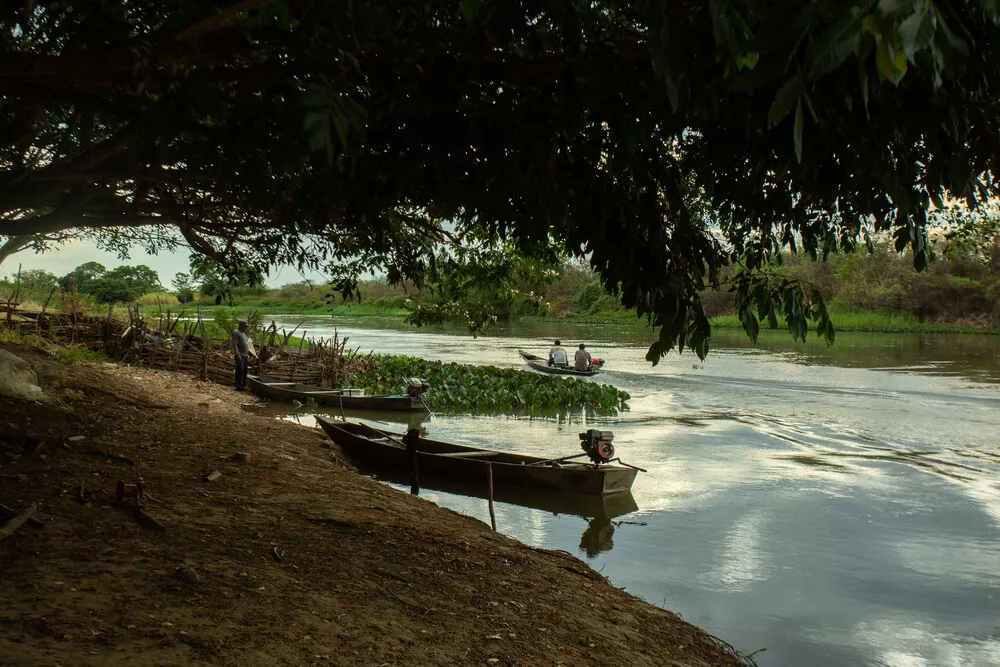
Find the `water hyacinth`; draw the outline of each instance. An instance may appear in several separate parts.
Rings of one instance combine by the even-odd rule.
[[[412,357],[375,355],[377,370],[352,374],[347,382],[374,394],[396,394],[404,392],[408,378],[418,377],[426,379],[431,387],[422,398],[431,409],[503,412],[531,412],[539,410],[580,410],[610,414],[626,408],[630,395],[612,386],[563,377],[547,376],[515,369],[438,362]]]

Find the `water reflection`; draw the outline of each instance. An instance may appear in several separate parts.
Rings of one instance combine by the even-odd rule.
[[[610,519],[600,518],[593,518],[588,522],[588,526],[581,536],[580,547],[590,558],[595,557],[602,552],[609,551],[614,547],[613,539],[615,527]]]
[[[583,494],[505,485],[497,485],[494,489],[494,501],[543,511],[555,515],[573,515],[589,519],[609,520],[638,510],[638,506],[631,492],[607,495]],[[421,488],[448,493],[453,495],[486,500],[488,496],[487,479],[477,481],[468,480],[459,481],[438,475],[427,475],[421,470]],[[357,460],[359,471],[376,479],[400,486],[409,486],[409,475],[407,471]]]

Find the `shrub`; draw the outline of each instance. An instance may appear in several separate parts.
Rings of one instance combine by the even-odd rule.
[[[142,295],[135,302],[143,306],[151,306],[160,305],[164,307],[179,305],[181,302],[176,295],[167,292],[158,291],[160,292],[149,292]]]
[[[576,300],[578,308],[580,312],[589,312],[593,304],[601,298],[607,295],[601,283],[595,280],[582,288],[579,293]]]

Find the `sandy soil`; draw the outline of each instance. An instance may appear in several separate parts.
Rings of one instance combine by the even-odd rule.
[[[108,365],[68,367],[31,348],[0,345],[30,362],[49,400],[44,404],[0,397],[0,503],[17,511],[35,502],[44,527],[25,525],[0,545],[0,664],[35,665],[742,665],[703,631],[618,589],[569,553],[538,550],[491,531],[486,525],[355,474],[342,454],[318,431],[248,413],[239,407],[251,397],[174,373]],[[116,482],[142,478],[148,495],[143,507],[152,521],[140,519],[132,502],[115,500]],[[211,471],[222,472],[215,481],[205,481]]]

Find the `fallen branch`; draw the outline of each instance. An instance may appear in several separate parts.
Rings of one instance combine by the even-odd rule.
[[[9,537],[25,523],[29,520],[36,509],[36,505],[32,504],[17,516],[6,523],[3,528],[0,528],[0,541]]]
[[[0,512],[7,518],[18,515],[17,511],[5,505],[0,504]],[[29,517],[27,520],[28,525],[39,528],[43,528],[45,523],[33,517]]]

